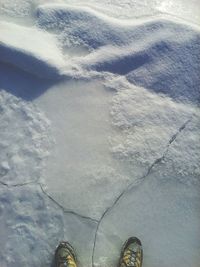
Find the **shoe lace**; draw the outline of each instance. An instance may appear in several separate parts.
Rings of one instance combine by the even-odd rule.
[[[69,255],[65,256],[64,256],[60,258],[60,260],[63,265],[63,266],[70,267],[76,267],[76,265],[73,258]]]
[[[123,258],[123,262],[124,262],[126,266],[131,267],[136,267],[140,266],[138,264],[138,252],[130,249],[127,249],[127,250]]]

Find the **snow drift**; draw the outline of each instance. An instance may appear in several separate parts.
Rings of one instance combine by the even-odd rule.
[[[152,23],[150,19],[146,21],[137,22],[130,20],[122,20],[114,19],[88,8],[86,8],[61,4],[45,4],[47,5],[42,5],[37,8],[37,23],[41,28],[52,31],[56,31],[59,36],[59,39],[66,45],[83,45],[91,49],[96,49],[102,46],[109,45],[111,44],[117,46],[126,45],[139,40],[146,40],[142,38],[152,38],[152,33],[154,36],[158,34],[162,36],[167,34],[170,36],[177,33],[177,30],[190,34],[190,29],[182,25],[177,25],[168,21],[162,20],[154,22],[155,18]]]
[[[0,61],[6,63],[13,65],[16,67],[33,74],[42,78],[52,79],[56,79],[60,78],[61,74],[61,70],[64,64],[61,52],[56,44],[56,40],[53,36],[48,33],[42,32],[35,28],[31,28],[20,26],[10,23],[4,22],[0,22]]]
[[[57,32],[57,37],[63,46],[86,46],[92,53],[84,57],[72,60],[70,63],[74,68],[71,73],[75,75],[75,70],[86,69],[86,73],[91,70],[101,72],[109,72],[121,75],[125,75],[130,82],[143,87],[148,88],[159,93],[163,93],[177,100],[191,101],[197,104],[200,98],[200,81],[199,74],[200,56],[199,52],[200,48],[200,34],[196,27],[183,25],[180,23],[171,21],[164,19],[152,19],[138,22],[117,20],[93,11],[89,8],[73,7],[65,5],[48,4],[40,6],[37,10],[38,25],[44,29]],[[66,66],[69,70],[70,65]]]

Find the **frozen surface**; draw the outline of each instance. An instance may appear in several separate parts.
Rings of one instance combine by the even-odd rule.
[[[52,138],[50,134],[50,127],[49,122],[46,118],[33,104],[25,102],[2,90],[0,92],[0,151],[1,149],[0,158],[0,181],[5,184],[10,185],[24,184],[30,182],[35,182],[40,178],[43,167],[43,159],[47,157],[49,150],[52,145]]]
[[[198,267],[200,260],[199,256],[200,242],[199,234],[200,222],[200,142],[199,138],[200,118],[199,106],[200,86],[199,72],[200,54],[200,32],[198,15],[199,5],[197,1],[135,1],[130,0],[102,1],[90,0],[86,2],[62,0],[58,1],[48,0],[6,0],[0,2],[0,183],[0,266],[5,267],[53,267],[53,257],[55,248],[59,241],[67,240],[76,248],[80,267],[113,267],[117,265],[122,243],[130,236],[138,236],[142,241],[144,249],[144,267],[170,267],[175,265],[185,267]]]
[[[199,232],[199,189],[194,186],[188,186],[176,182],[177,177],[172,176],[163,168],[157,173],[155,168],[142,185],[136,186],[131,189],[122,197],[120,202],[105,216],[103,221],[99,228],[97,237],[95,258],[96,266],[116,266],[119,258],[119,253],[121,246],[125,239],[133,235],[137,235],[143,242],[144,252],[144,266],[155,267],[167,267],[175,263],[179,266],[189,267],[199,266],[199,251],[200,247],[198,234]],[[118,219],[123,217],[123,221]]]
[[[97,82],[87,82],[83,83],[77,82],[65,82],[50,90],[37,101],[40,106],[45,108],[45,110],[52,122],[53,131],[57,141],[55,148],[49,161],[45,176],[48,181],[48,190],[54,198],[63,206],[78,213],[98,220],[106,207],[110,206],[114,199],[129,183],[131,178],[126,176],[119,164],[112,156],[109,150],[109,143],[114,133],[109,117],[109,103],[112,97],[112,92],[108,91]],[[55,103],[59,103],[59,106],[55,107]],[[55,185],[55,176],[57,182]],[[56,107],[56,114],[54,111]]]
[[[50,266],[50,261],[51,257],[50,252],[55,247],[55,243],[64,237],[64,228],[62,212],[54,205],[47,200],[46,200],[38,186],[25,186],[21,187],[9,188],[5,187],[1,188],[0,200],[1,202],[1,253],[0,251],[1,266],[24,266],[28,266],[31,258],[31,266]]]
[[[57,244],[61,240],[68,240],[75,246],[79,256],[78,258],[81,262],[80,266],[89,266],[91,255],[91,248],[93,244],[95,224],[94,222],[88,222],[83,219],[78,218],[72,214],[63,211],[44,194],[40,184],[34,185],[17,186],[13,188],[3,187],[1,188],[0,201],[0,218],[1,226],[0,231],[1,235],[0,252],[1,267],[28,266],[35,266],[44,267],[51,266],[53,259],[53,253]],[[73,233],[77,231],[77,228],[81,232],[86,234],[76,238]],[[86,253],[83,253],[83,248],[86,249]]]

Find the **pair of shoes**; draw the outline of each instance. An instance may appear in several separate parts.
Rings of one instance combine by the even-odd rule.
[[[134,237],[130,237],[125,243],[122,248],[121,254],[119,262],[118,267],[142,267],[143,254],[141,241],[138,238]],[[55,254],[55,267],[77,267],[77,261],[73,247],[67,242],[61,242],[57,248]]]

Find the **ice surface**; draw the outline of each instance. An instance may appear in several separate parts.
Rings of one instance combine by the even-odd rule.
[[[52,262],[55,248],[60,240],[67,240],[74,246],[78,255],[79,267],[116,266],[120,252],[120,248],[127,237],[134,235],[141,239],[144,247],[144,267],[168,267],[176,265],[186,267],[198,267],[200,243],[199,234],[200,222],[199,217],[200,155],[199,124],[200,120],[199,105],[199,56],[200,38],[197,17],[199,4],[194,0],[189,3],[177,1],[132,1],[128,0],[104,1],[88,0],[87,3],[76,0],[17,0],[9,1],[5,0],[0,3],[0,90],[0,236],[0,265],[4,267],[53,266]]]
[[[120,129],[123,134],[120,139],[119,136],[113,139],[112,147],[112,151],[115,157],[128,160],[131,164],[135,165],[139,164],[143,166],[143,168],[151,166],[154,161],[161,156],[168,144],[172,142],[179,130],[193,118],[195,110],[189,106],[173,102],[170,98],[164,97],[164,95],[159,95],[151,93],[145,89],[132,86],[128,89],[120,90],[113,98],[113,104],[111,112],[114,125]]]
[[[30,266],[47,267],[53,263],[53,253],[57,244],[61,240],[67,240],[76,247],[76,249],[79,254],[80,266],[89,266],[91,255],[91,247],[93,244],[95,224],[94,222],[87,222],[87,220],[81,219],[72,214],[65,213],[45,195],[38,184],[37,186],[33,185],[20,186],[12,188],[5,187],[1,188],[0,197],[0,231],[1,235],[0,252],[0,259],[2,267]],[[73,233],[77,231],[78,228],[80,235],[75,237]],[[83,248],[87,250],[83,252]]]
[[[110,206],[117,195],[129,184],[131,179],[123,170],[123,166],[113,158],[109,148],[109,143],[115,131],[111,128],[109,104],[113,96],[113,92],[104,88],[99,82],[80,82],[64,82],[47,92],[37,100],[37,104],[46,112],[52,123],[53,134],[56,140],[56,146],[49,160],[45,175],[48,185],[47,190],[52,197],[65,207],[78,213],[98,220],[106,207]],[[59,102],[59,106],[54,105]],[[55,185],[55,176],[57,182]],[[56,107],[56,114],[54,111]]]
[[[94,258],[97,266],[116,266],[119,258],[119,252],[124,241],[127,237],[136,235],[143,241],[144,255],[144,261],[142,265],[152,267],[169,267],[175,263],[179,266],[188,267],[195,267],[199,266],[199,251],[200,247],[199,238],[199,192],[199,187],[189,186],[176,182],[177,177],[170,174],[166,171],[163,163],[161,172],[153,170],[144,183],[134,187],[126,193],[110,212],[109,211],[100,224],[96,241]]]

